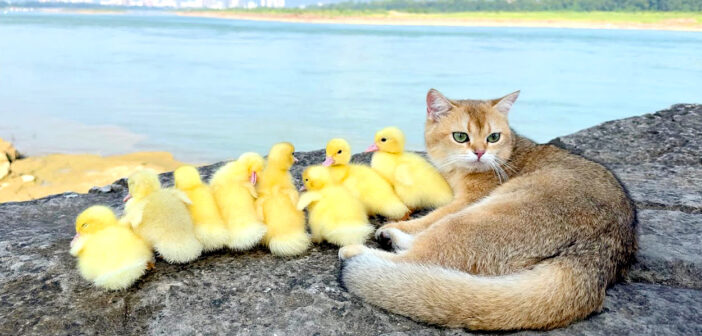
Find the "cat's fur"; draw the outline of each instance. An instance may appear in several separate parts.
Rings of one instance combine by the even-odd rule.
[[[400,250],[393,253],[357,245],[342,248],[339,252],[344,264],[339,277],[348,290],[375,305],[417,320],[446,326],[488,330],[543,329],[559,328],[602,308],[606,288],[618,280],[631,262],[637,247],[635,232],[635,210],[624,189],[614,176],[603,166],[550,145],[539,145],[517,134],[508,127],[507,115],[519,92],[495,100],[449,100],[435,90],[430,90],[427,97],[427,118],[425,136],[428,153],[450,183],[456,196],[453,202],[419,219],[388,224],[379,229],[378,234],[391,239],[394,246]],[[460,144],[452,139],[452,132],[468,132],[471,141]],[[499,142],[488,144],[485,137],[498,130],[502,134]],[[483,150],[485,154],[478,163],[475,152]]]

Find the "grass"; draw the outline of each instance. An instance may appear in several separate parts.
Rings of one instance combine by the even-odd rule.
[[[698,25],[702,24],[702,12],[655,12],[651,11],[633,12],[591,12],[557,11],[509,12],[433,12],[425,13],[379,10],[350,10],[328,9],[278,9],[258,8],[250,10],[237,9],[217,10],[193,10],[228,14],[258,15],[274,17],[279,16],[291,16],[325,18],[346,18],[350,17],[371,18],[377,18],[422,19],[486,20],[505,21],[571,21],[580,22],[652,24],[676,23],[681,24]]]

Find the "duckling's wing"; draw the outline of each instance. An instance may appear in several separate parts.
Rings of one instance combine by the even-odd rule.
[[[296,190],[292,189],[287,189],[283,190],[284,195],[285,194],[289,197],[292,203],[293,204],[297,204],[299,199],[299,194]]]
[[[322,197],[321,193],[314,191],[309,191],[302,194],[297,204],[297,208],[298,210],[302,210],[309,206],[312,202],[319,201]]]
[[[137,228],[142,222],[143,214],[146,202],[140,202],[142,203],[135,204],[125,209],[126,211],[124,216],[121,220],[131,225],[133,229]]]
[[[244,183],[244,187],[246,188],[253,198],[257,198],[258,196],[257,192],[254,186],[250,183]]]
[[[187,195],[187,194],[178,189],[172,188],[173,189],[168,189],[171,193],[182,201],[186,204],[190,205],[192,202]]]
[[[86,237],[77,237],[79,238],[73,240],[71,243],[70,247],[70,251],[69,251],[72,256],[77,256],[80,252],[85,246],[87,239]]]
[[[264,220],[265,220],[264,216],[263,205],[266,199],[266,196],[262,196],[262,197],[257,199],[255,203],[255,206],[257,214],[259,219]]]
[[[411,168],[409,164],[401,164],[396,168],[395,173],[395,180],[399,183],[406,186],[410,186],[414,184],[414,180],[411,173]]]

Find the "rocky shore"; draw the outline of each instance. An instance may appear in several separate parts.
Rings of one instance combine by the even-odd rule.
[[[336,276],[339,265],[334,247],[326,245],[316,246],[306,255],[296,258],[276,258],[262,249],[243,253],[223,252],[211,253],[188,265],[171,265],[158,261],[155,269],[127,291],[109,292],[95,289],[77,274],[73,258],[68,253],[75,216],[89,205],[99,203],[122,209],[121,199],[126,193],[125,180],[120,180],[110,185],[92,189],[89,194],[65,193],[27,202],[0,204],[0,334],[198,334],[225,333],[247,335],[320,335],[337,334],[360,335],[454,335],[469,334],[467,330],[438,328],[391,314],[362,302],[339,287]],[[629,190],[638,208],[640,248],[637,259],[625,281],[610,288],[602,311],[568,327],[548,332],[554,335],[601,335],[624,334],[653,335],[702,335],[702,105],[675,105],[669,109],[637,117],[608,122],[574,134],[554,139],[551,143],[602,163],[614,171]],[[300,161],[292,170],[298,179],[303,166],[323,161],[323,151],[296,153]],[[201,168],[205,177],[210,175],[221,163]],[[369,155],[356,155],[354,161],[367,163]],[[172,183],[172,174],[162,174],[162,182]],[[525,331],[518,334],[533,334],[541,332]]]

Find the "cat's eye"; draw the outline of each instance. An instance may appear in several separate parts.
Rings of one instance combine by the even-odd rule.
[[[342,152],[342,150],[340,150],[336,153],[339,154],[343,153]]]
[[[469,137],[467,133],[463,132],[453,132],[453,134],[452,135],[454,140],[459,143],[464,143],[468,141],[469,139]]]
[[[487,140],[488,143],[495,143],[500,140],[501,134],[498,132],[497,132],[489,135],[486,140]]]
[[[385,138],[381,138],[381,142],[385,142],[388,140]]]

